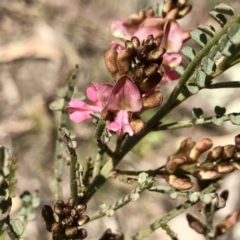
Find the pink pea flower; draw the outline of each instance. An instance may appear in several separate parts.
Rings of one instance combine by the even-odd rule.
[[[68,105],[67,110],[70,114],[70,120],[76,123],[80,123],[91,118],[91,114],[96,113],[100,113],[106,104],[111,91],[113,87],[111,84],[92,83],[90,87],[86,89],[88,90],[86,92],[87,98],[95,105],[90,105],[81,100],[77,99],[72,99],[69,103],[69,107]]]
[[[110,95],[107,103],[106,108],[110,111],[116,112],[116,116],[113,122],[108,124],[107,128],[115,132],[120,139],[127,132],[131,137],[134,133],[130,125],[129,120],[131,113],[136,112],[140,112],[143,106],[141,95],[136,85],[130,78],[126,76],[122,76],[116,83],[113,88]]]

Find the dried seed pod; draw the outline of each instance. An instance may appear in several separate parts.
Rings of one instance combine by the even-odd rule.
[[[131,41],[134,47],[136,48],[140,47],[140,43],[139,39],[135,36],[134,35],[131,39]]]
[[[198,219],[191,215],[192,214],[187,213],[186,217],[189,225],[190,227],[191,228],[196,231],[196,232],[201,234],[204,235],[205,235],[207,229],[205,224],[204,224]]]
[[[65,234],[67,238],[72,238],[76,235],[78,231],[77,227],[67,227],[65,230]]]

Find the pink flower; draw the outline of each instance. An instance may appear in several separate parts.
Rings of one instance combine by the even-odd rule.
[[[126,76],[122,76],[116,83],[113,88],[109,97],[106,107],[109,111],[117,112],[116,116],[113,122],[112,122],[106,127],[110,130],[115,131],[117,135],[120,139],[126,132],[131,136],[133,135],[133,131],[129,123],[129,119],[131,115],[130,113],[135,112],[140,112],[143,106],[142,101],[141,95],[136,85],[130,78]]]
[[[126,133],[133,136],[133,130],[129,124],[129,120],[132,112],[140,112],[143,106],[142,102],[142,98],[140,93],[136,85],[130,78],[126,76],[122,76],[115,84],[114,86],[107,84],[92,83],[86,92],[87,98],[95,105],[90,105],[81,100],[77,99],[72,99],[69,103],[67,109],[70,114],[70,120],[76,123],[80,123],[91,118],[90,114],[103,112],[108,111],[112,112],[115,116],[107,127],[110,130],[116,132],[117,136],[120,138]]]
[[[67,110],[70,114],[70,120],[76,123],[80,123],[91,118],[90,114],[96,113],[96,112],[100,113],[105,105],[106,105],[109,95],[112,89],[112,85],[110,84],[106,84],[92,83],[90,87],[87,89],[86,93],[87,97],[90,101],[94,103],[94,105],[90,105],[81,100],[77,99],[72,99],[69,103],[69,107],[68,105]]]

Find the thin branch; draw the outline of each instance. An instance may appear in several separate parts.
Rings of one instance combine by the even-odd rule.
[[[240,81],[231,81],[227,82],[221,82],[210,84],[211,85],[204,87],[207,89],[212,89],[227,88],[240,88]]]
[[[62,136],[58,127],[57,132],[57,139],[55,151],[55,162],[54,173],[55,181],[56,195],[56,199],[62,199],[62,179],[61,174],[62,176],[63,160],[62,156],[63,146],[63,141]],[[66,96],[65,96],[63,105],[61,111],[61,116],[59,125],[61,129],[61,127],[65,127],[67,122],[68,117],[66,112],[66,108],[71,97],[73,93],[75,84],[76,82],[76,78],[78,71],[78,65],[76,65],[74,69],[72,71],[68,81],[68,91]]]
[[[166,124],[163,124],[158,127],[153,130],[155,131],[172,130],[176,129],[185,128],[191,127],[205,125],[214,123],[212,121],[213,117],[207,117],[205,118],[201,118],[184,121],[174,122]],[[224,123],[225,122],[230,120],[230,119],[229,115],[225,115],[221,117]]]
[[[131,201],[134,201],[138,199],[139,198],[139,194],[143,192],[146,189],[150,188],[153,184],[155,180],[154,178],[150,177],[136,188],[135,189],[131,191],[131,193],[122,198],[113,204],[102,209],[98,211],[90,216],[90,221],[100,218],[106,215],[111,215],[115,212],[114,211],[122,207]]]
[[[194,203],[188,200],[182,204],[176,207],[162,217],[156,220],[151,224],[145,227],[138,232],[138,233],[131,237],[126,237],[125,240],[139,240],[144,238],[151,234],[151,233],[159,228],[164,228],[169,221],[182,213],[187,209],[194,205],[196,202]],[[217,182],[210,185],[205,189],[202,191],[200,192],[204,194],[213,192],[222,184],[222,180],[217,181]]]

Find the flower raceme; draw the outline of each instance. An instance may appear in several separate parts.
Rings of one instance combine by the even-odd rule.
[[[160,39],[161,43],[161,48],[165,49],[165,53],[163,55],[163,62],[161,68],[165,73],[162,79],[162,83],[169,82],[167,81],[175,80],[179,78],[178,74],[172,68],[179,65],[182,63],[182,58],[179,52],[182,47],[182,43],[189,38],[189,32],[183,32],[176,20],[184,16],[191,10],[191,6],[186,4],[187,1],[166,1],[163,8],[162,17],[155,16],[153,9],[151,8],[147,10],[141,10],[138,15],[136,14],[130,15],[128,18],[115,21],[111,24],[111,31],[114,37],[124,41],[130,40],[134,37],[138,38],[141,43],[150,35],[152,35],[154,39]],[[123,48],[115,43],[114,47],[119,53]]]
[[[100,113],[103,120],[107,120],[111,122],[106,126],[110,130],[115,132],[120,139],[126,132],[131,136],[135,133],[138,128],[134,127],[136,125],[129,122],[135,123],[132,118],[134,113],[138,113],[142,110],[143,106],[143,102],[141,94],[134,82],[130,78],[126,76],[122,76],[114,85],[108,84],[92,83],[90,87],[87,89],[86,94],[87,98],[94,104],[92,105],[88,104],[81,100],[77,99],[72,99],[69,103],[67,110],[70,114],[70,120],[76,123],[80,123],[91,118],[91,114]],[[142,130],[145,125],[141,123],[143,127],[139,130]]]

